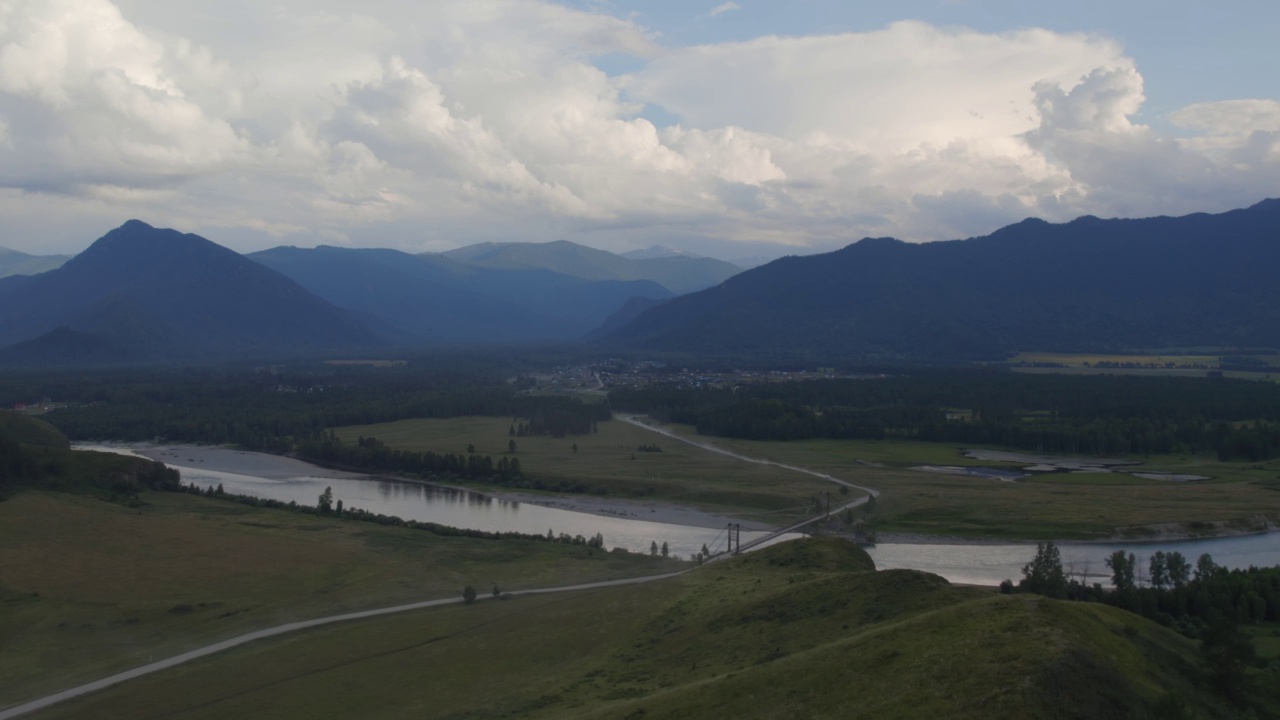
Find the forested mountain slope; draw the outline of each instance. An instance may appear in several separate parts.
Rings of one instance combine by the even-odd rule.
[[[1215,215],[1116,220],[1083,217],[1063,225],[1028,219],[981,238],[914,245],[887,238],[866,239],[828,254],[785,258],[741,274],[716,287],[651,308],[606,339],[629,347],[727,354],[902,356],[939,359],[990,358],[1027,350],[1100,351],[1139,347],[1280,346],[1280,205],[1280,200],[1266,200],[1249,208]]]

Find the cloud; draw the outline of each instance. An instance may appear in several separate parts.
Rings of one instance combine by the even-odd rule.
[[[73,250],[129,216],[200,232],[239,249],[319,241],[432,250],[475,241],[571,239],[612,249],[679,242],[724,255],[830,248],[870,234],[918,240],[969,236],[1033,214],[1061,221],[1078,214],[1153,214],[1225,209],[1255,201],[1280,180],[1280,103],[1266,99],[1194,104],[1170,115],[1174,133],[1162,134],[1134,120],[1145,102],[1141,72],[1121,46],[1106,37],[1035,30],[996,34],[903,21],[874,32],[756,39],[691,47],[664,46],[654,33],[630,20],[538,0],[368,0],[356,7],[340,0],[191,0],[0,0],[0,209],[12,234],[0,243],[35,252]],[[638,70],[613,76],[597,67],[598,57],[629,56]],[[662,127],[647,117],[675,117]]]
[[[741,9],[741,6],[734,2],[730,1],[721,4],[711,9],[706,15],[706,17],[716,17],[722,14]]]

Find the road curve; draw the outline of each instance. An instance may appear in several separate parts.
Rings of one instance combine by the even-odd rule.
[[[0,720],[10,720],[68,700],[102,690],[123,682],[150,674],[262,639],[339,622],[364,619],[432,607],[462,603],[462,597],[452,597],[324,617],[281,625],[245,634],[163,660],[151,663],[0,711]],[[646,583],[676,577],[689,571],[689,569],[665,574],[510,592],[514,596],[542,594]]]
[[[749,457],[720,447],[681,436],[653,425],[641,421],[635,415],[615,415],[615,418],[650,431],[698,448],[750,463],[773,466],[815,477],[844,486],[864,491],[873,497],[879,497],[880,491],[870,487],[856,484],[822,473],[810,469],[769,460]],[[859,505],[865,502],[865,497],[841,508]]]

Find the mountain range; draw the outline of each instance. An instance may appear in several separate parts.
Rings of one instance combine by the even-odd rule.
[[[482,244],[444,254],[413,255],[393,250],[280,247],[244,256],[197,236],[128,221],[55,270],[0,278],[0,362],[30,365],[268,356],[377,348],[576,341],[587,337],[606,348],[761,357],[956,360],[1000,358],[1017,351],[1111,351],[1145,348],[1280,347],[1280,200],[1267,200],[1244,210],[1123,221],[1084,217],[1060,225],[1029,219],[979,238],[919,244],[870,237],[828,254],[785,258],[746,271],[709,259],[675,255],[633,260],[566,242]],[[718,273],[729,279],[680,297],[674,288],[696,287]]]
[[[544,269],[588,280],[607,281],[649,280],[657,283],[676,296],[714,286],[740,272],[741,268],[720,260],[677,253],[657,246],[628,255],[619,255],[566,241],[556,241],[547,243],[483,243],[460,248],[443,253],[444,257],[476,266],[494,269]]]
[[[418,256],[392,250],[280,247],[244,256],[195,235],[158,229],[135,219],[112,231],[60,267],[35,275],[0,277],[0,363],[28,365],[146,362],[183,359],[300,354],[374,348],[575,341],[627,307],[646,307],[673,297],[673,292],[651,279],[613,279],[613,275],[636,275],[600,268],[638,264],[678,278],[681,263],[705,264],[690,258],[672,258],[670,263],[641,263],[569,243],[505,249],[507,255],[524,257],[523,263],[475,263],[439,255]],[[557,257],[564,259],[567,272],[553,272]]]
[[[57,255],[41,256],[27,254],[0,246],[0,278],[16,275],[33,275],[55,269],[65,263],[71,256]]]
[[[714,354],[938,358],[993,358],[1025,350],[1104,351],[1133,348],[1280,346],[1280,200],[1267,200],[1245,209],[1225,213],[1108,221],[1089,216],[1059,225],[1032,218],[978,238],[913,245],[888,238],[865,239],[832,253],[782,259],[734,276],[721,285],[650,308],[603,336],[605,341],[622,347]]]
[[[246,256],[286,276],[319,297],[362,316],[396,345],[433,346],[482,343],[493,344],[575,340],[600,325],[634,297],[661,300],[673,297],[671,292],[652,280],[593,280],[535,267],[489,267],[464,263],[442,255],[415,255],[384,249],[351,249],[322,246],[312,249],[280,247]]]

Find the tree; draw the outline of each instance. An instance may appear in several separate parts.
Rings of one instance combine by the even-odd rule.
[[[1200,649],[1208,667],[1212,679],[1220,692],[1234,700],[1239,700],[1246,680],[1245,669],[1254,660],[1255,650],[1248,637],[1233,623],[1228,620],[1220,620],[1211,624],[1202,636]]]
[[[1060,599],[1066,596],[1067,583],[1061,560],[1060,550],[1051,542],[1039,543],[1036,555],[1031,562],[1023,567],[1024,580],[1019,584],[1025,591]]]
[[[1158,589],[1164,589],[1169,583],[1166,555],[1163,551],[1157,551],[1150,557],[1149,568],[1150,582],[1152,586]]]
[[[321,513],[327,513],[331,511],[333,500],[333,495],[331,486],[327,486],[325,490],[319,497],[317,507]]]
[[[578,446],[576,443],[572,444],[572,452],[575,454],[579,453],[578,452]]]
[[[1121,550],[1116,550],[1105,561],[1106,565],[1113,571],[1112,582],[1117,591],[1125,591],[1133,588],[1135,584],[1136,564],[1136,558],[1133,553],[1126,554]]]
[[[1165,567],[1167,579],[1174,589],[1181,589],[1189,582],[1191,571],[1191,567],[1189,562],[1180,552],[1174,551],[1167,554],[1165,558]]]
[[[501,593],[499,587],[494,583],[492,590],[492,597],[496,598],[500,597]]]
[[[469,605],[474,603],[476,601],[477,595],[475,588],[470,585],[464,586],[463,595],[464,602]]]
[[[511,453],[515,453],[517,449],[517,444],[514,439],[510,439],[508,443],[508,451]]]
[[[667,542],[664,541],[661,547],[661,554],[664,558],[669,556],[669,548]]]
[[[338,500],[336,504],[335,510],[335,514],[341,515],[343,511],[343,500]]]
[[[1204,582],[1211,578],[1216,572],[1217,567],[1210,554],[1206,553],[1200,555],[1197,561],[1195,571],[1195,580],[1198,582]]]
[[[651,541],[650,555],[655,556],[658,554],[658,547],[656,541]]]
[[[467,448],[467,452],[470,456],[471,455],[475,454],[476,450],[474,444],[468,444]]]

